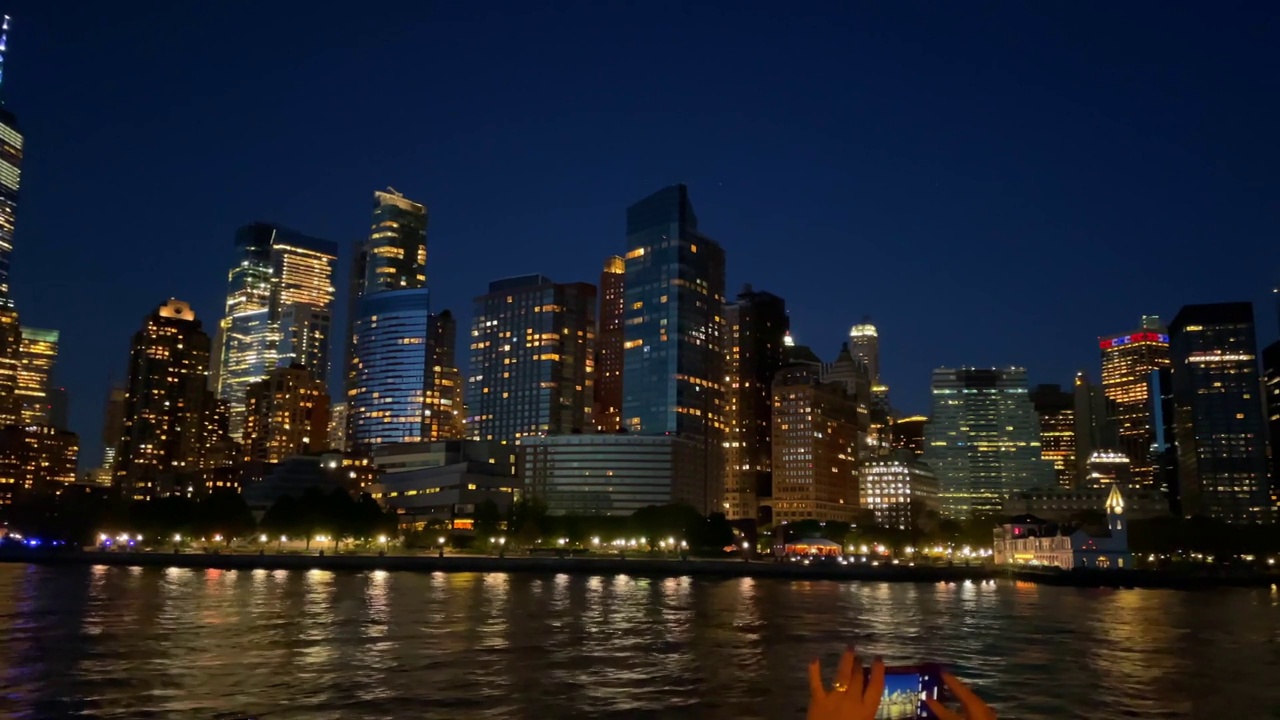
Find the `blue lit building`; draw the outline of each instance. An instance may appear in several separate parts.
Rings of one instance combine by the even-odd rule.
[[[725,362],[722,344],[724,318],[725,256],[721,246],[698,231],[697,220],[685,185],[673,185],[657,192],[627,208],[627,250],[625,254],[623,387],[622,426],[635,434],[672,434],[695,441],[702,450],[702,473],[706,483],[705,505],[712,510],[723,510],[723,443],[726,407],[724,394]]]

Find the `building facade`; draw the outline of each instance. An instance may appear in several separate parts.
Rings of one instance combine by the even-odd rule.
[[[365,490],[382,505],[397,514],[400,528],[407,530],[449,529],[466,531],[473,530],[477,506],[487,501],[493,502],[502,516],[506,515],[513,502],[520,497],[521,490],[515,467],[515,448],[498,443],[463,440],[451,440],[380,447],[374,454],[373,462],[379,473],[379,480]]]
[[[50,489],[75,482],[79,446],[77,434],[45,425],[7,426],[0,429],[0,505],[10,502],[17,490]]]
[[[556,515],[629,515],[644,507],[674,503],[689,505],[706,514],[704,479],[699,463],[702,451],[697,443],[672,435],[652,435],[620,434],[583,434],[535,437],[523,441],[519,449],[519,473],[525,490],[545,502],[549,513]]]
[[[767,292],[755,291],[748,285],[726,309],[726,427],[725,452],[726,464],[724,505],[719,509],[731,520],[757,519],[759,499],[772,497],[772,382],[775,375],[786,363],[784,339],[789,325],[784,299]]]
[[[468,429],[471,439],[515,444],[528,437],[590,431],[593,427],[596,288],[588,283],[558,284],[541,275],[528,275],[491,282],[487,294],[476,297],[471,336],[471,359],[467,393]]]
[[[1081,527],[1071,527],[1047,522],[1032,515],[1019,515],[995,530],[993,546],[994,562],[998,565],[1023,565],[1037,567],[1053,567],[1066,570],[1080,568],[1103,569],[1134,569],[1134,564],[1127,537],[1129,519],[1125,502],[1118,487],[1113,486],[1102,509],[1106,517],[1106,529],[1095,531]]]
[[[874,385],[870,373],[870,368],[864,359],[854,355],[848,343],[843,343],[834,362],[823,364],[820,379],[825,382],[842,384],[857,406],[858,446],[861,456],[868,456],[887,454],[889,441],[887,430],[882,436],[873,432],[873,422]],[[888,418],[884,418],[886,428]]]
[[[662,189],[627,208],[627,250],[625,254],[623,382],[622,426],[633,434],[674,434],[695,442],[703,452],[697,467],[704,477],[707,496],[700,506],[721,508],[723,500],[725,411],[723,338],[725,281],[725,255],[719,244],[701,233],[686,186],[676,185]]]
[[[860,506],[858,487],[858,404],[841,382],[824,383],[811,366],[788,366],[777,373],[772,386],[773,497],[770,505],[773,524],[810,519],[853,522]]]
[[[1087,375],[1080,371],[1075,377],[1073,391],[1075,430],[1075,451],[1076,467],[1075,486],[1085,485],[1089,475],[1088,460],[1096,451],[1120,452],[1119,438],[1113,419],[1115,415],[1113,404],[1106,396],[1101,386],[1091,383]]]
[[[375,192],[370,236],[357,247],[352,269],[349,300],[346,365],[347,445],[364,453],[381,444],[422,441],[427,431],[427,385],[430,372],[430,306],[426,272],[428,212],[425,206],[408,199],[390,187],[384,192]]]
[[[925,429],[929,420],[927,416],[909,416],[895,419],[890,427],[890,442],[892,450],[905,450],[910,452],[914,457],[919,458],[923,456],[925,447]]]
[[[53,391],[52,376],[58,353],[59,334],[57,330],[21,326],[20,363],[17,373],[16,392],[21,401],[22,425],[52,425],[53,406],[51,395]]]
[[[424,438],[428,441],[459,440],[465,438],[465,422],[466,416],[463,398],[463,384],[456,357],[457,335],[457,323],[451,311],[447,309],[431,315],[429,326],[429,344],[428,349],[430,370],[427,385]]]
[[[1002,514],[1008,518],[1029,514],[1050,522],[1059,523],[1069,523],[1089,514],[1102,512],[1111,491],[1111,485],[1103,488],[1050,488],[1017,492],[1005,501]],[[1171,516],[1170,505],[1167,497],[1161,491],[1152,489],[1122,489],[1126,517],[1131,521],[1151,519]]]
[[[288,367],[274,368],[263,378],[249,385],[246,392],[246,411],[242,444],[244,460],[250,462],[276,463],[291,455],[317,453],[328,449],[329,400],[325,383],[317,378],[303,365],[295,363]]]
[[[614,256],[607,259],[600,277],[598,329],[596,344],[594,421],[597,432],[609,433],[620,431],[623,393],[623,349],[624,337],[623,326],[624,308],[625,262],[621,256]]]
[[[1264,414],[1263,383],[1259,380],[1253,309],[1249,302],[1183,306],[1170,326],[1171,374],[1178,491],[1184,516],[1202,515],[1234,523],[1272,522],[1274,517],[1269,491],[1266,424]]]
[[[928,465],[918,460],[908,451],[899,451],[892,456],[871,458],[862,462],[859,469],[859,491],[861,507],[873,511],[878,526],[903,530],[918,529],[925,520],[941,511],[940,487],[937,477]]]
[[[1075,397],[1073,393],[1064,391],[1060,385],[1040,384],[1028,394],[1039,419],[1041,458],[1053,465],[1058,486],[1066,488],[1074,487],[1077,480]]]
[[[1028,393],[1026,372],[1023,368],[989,369],[967,368],[942,368],[934,371],[932,381],[933,411],[926,432],[926,448],[923,458],[934,470],[940,480],[944,514],[954,517],[998,513],[1005,498],[1014,492],[1055,484],[1053,466],[1041,459],[1039,423]]]
[[[1156,462],[1152,449],[1157,434],[1156,409],[1158,394],[1153,381],[1159,369],[1169,367],[1169,337],[1157,316],[1145,316],[1140,329],[1127,333],[1100,338],[1103,390],[1113,413],[1111,420],[1115,427],[1121,451],[1129,456],[1135,483],[1141,487],[1153,487],[1157,485]]]

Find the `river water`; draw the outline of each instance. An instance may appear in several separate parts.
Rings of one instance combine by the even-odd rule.
[[[0,717],[213,718],[241,712],[272,720],[295,718],[704,718],[714,720],[804,717],[807,659],[821,655],[830,669],[845,642],[895,663],[944,661],[994,704],[1003,718],[1280,718],[1280,590],[1233,590],[1195,592],[1069,589],[1000,582],[949,584],[865,583],[444,573],[146,570],[125,568],[0,565]]]

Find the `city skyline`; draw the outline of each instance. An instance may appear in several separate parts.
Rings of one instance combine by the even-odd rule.
[[[1026,172],[1063,174],[1063,168],[1046,163],[1044,142],[1022,137],[1041,157],[978,173],[979,191],[955,190],[963,162],[910,179],[893,169],[892,204],[881,191],[863,187],[868,176],[834,171],[824,159],[802,151],[795,167],[781,160],[780,147],[803,151],[795,138],[813,127],[800,106],[779,121],[791,131],[765,147],[764,167],[748,171],[715,155],[757,140],[753,128],[688,161],[645,158],[656,141],[693,142],[709,129],[696,122],[684,136],[667,122],[642,139],[641,148],[602,152],[550,177],[553,188],[582,190],[565,203],[554,204],[526,164],[512,135],[494,131],[516,172],[496,185],[459,171],[458,156],[432,145],[437,162],[386,156],[325,158],[343,174],[317,173],[299,146],[263,125],[212,136],[228,160],[188,163],[180,181],[155,182],[172,171],[169,160],[130,169],[121,185],[147,188],[127,195],[92,182],[86,156],[70,152],[88,137],[83,123],[103,116],[85,108],[109,86],[90,83],[75,112],[45,89],[108,48],[82,34],[105,17],[92,11],[53,23],[50,10],[21,1],[6,9],[16,17],[2,90],[6,108],[21,116],[25,135],[22,199],[15,238],[13,293],[25,324],[62,333],[55,382],[71,389],[72,427],[82,438],[82,467],[93,464],[109,379],[121,382],[136,320],[169,297],[183,299],[213,328],[221,309],[229,244],[234,228],[261,219],[348,246],[367,232],[367,193],[390,184],[432,210],[432,309],[453,309],[461,327],[470,327],[470,300],[490,279],[536,272],[563,279],[595,279],[601,258],[623,250],[622,210],[654,189],[685,181],[699,209],[701,229],[725,247],[730,294],[747,282],[787,300],[794,336],[830,362],[852,326],[868,315],[880,333],[881,366],[896,410],[927,413],[929,372],[941,366],[1025,366],[1031,382],[1068,384],[1078,369],[1098,381],[1096,340],[1128,329],[1141,314],[1173,317],[1180,306],[1197,302],[1262,301],[1274,281],[1276,258],[1257,245],[1258,261],[1239,268],[1228,259],[1192,251],[1194,238],[1239,237],[1241,244],[1261,235],[1261,204],[1250,199],[1250,160],[1240,179],[1211,175],[1194,157],[1175,155],[1182,168],[1206,184],[1179,185],[1136,173],[1134,153],[1120,153],[1108,167],[1128,182],[1150,181],[1123,212],[1113,207],[1061,230],[1068,198],[1083,206],[1077,186],[1053,198],[1041,191],[1069,189],[1053,180],[1032,198],[1009,198],[1009,222],[950,214],[962,197],[981,200],[986,212]],[[209,10],[133,10],[122,15],[142,22],[135,27],[106,19],[120,45],[153,42],[156,31],[186,12],[211,21],[177,24],[200,54],[231,19]],[[990,265],[977,274],[947,276],[949,246],[918,220],[901,215],[907,198],[947,217],[950,241],[987,237]],[[172,124],[186,135],[210,126],[185,114],[209,106],[190,91],[167,90]],[[186,147],[150,121],[135,132],[109,123],[93,132],[119,131],[149,153]],[[799,172],[799,188],[770,187],[785,210],[758,210],[765,172]],[[298,170],[251,183],[238,166],[249,153]],[[156,220],[142,208],[163,213],[158,226],[180,211],[190,232],[178,240],[145,228]],[[237,107],[263,91],[248,80],[246,88],[216,86],[221,101]],[[121,94],[105,107],[115,107],[149,86],[145,77],[113,80]],[[1236,164],[1235,144],[1202,138],[1192,146],[1201,154],[1225,153]],[[816,186],[832,181],[832,191],[861,188],[851,212]],[[339,258],[335,327],[344,327],[342,288],[349,258]],[[388,131],[401,138],[432,132],[397,116]],[[886,269],[852,285],[838,279],[866,263]],[[325,33],[306,21],[300,42],[314,54]],[[1274,336],[1273,317],[1262,311],[1258,344],[1265,347]],[[281,19],[267,10],[247,33],[267,32]],[[1072,297],[1064,288],[1082,276],[1090,279],[1088,296]],[[938,308],[962,308],[963,322],[937,323]],[[1014,341],[1011,328],[1045,328],[1032,342]],[[1009,253],[1025,244],[1061,248],[1057,253]],[[885,57],[915,57],[901,46],[881,43]],[[874,86],[861,99],[894,99],[886,87]],[[1221,201],[1179,200],[1196,187]],[[1176,64],[1160,72],[1166,83],[1190,71]],[[108,246],[123,258],[146,257],[144,263],[103,260]],[[1038,67],[1059,59],[1056,49],[1033,56]],[[483,147],[487,138],[472,134],[460,138],[464,147]],[[103,218],[103,232],[67,215]],[[1046,215],[1040,222],[1013,207],[1019,203]],[[88,42],[72,52],[58,33]],[[58,212],[65,203],[87,204],[83,213]],[[906,18],[870,17],[886,27],[907,22]],[[960,71],[978,61],[981,51],[968,50]],[[1092,166],[1073,165],[1067,174],[1079,180]],[[781,237],[786,247],[777,258],[766,253]],[[723,97],[730,110],[745,101],[733,93]],[[426,28],[427,19],[410,13],[409,26]],[[172,72],[201,72],[186,59]],[[1247,48],[1216,62],[1241,62]],[[708,18],[691,10],[693,26],[704,26]],[[1017,88],[1016,77],[1001,77],[1005,89]],[[893,141],[917,140],[922,127]],[[410,52],[392,39],[387,52]],[[871,167],[892,170],[885,157]],[[1085,132],[1068,142],[1079,150]],[[825,252],[822,263],[802,258]],[[330,392],[342,386],[331,372]],[[1148,252],[1158,240],[1167,251]]]

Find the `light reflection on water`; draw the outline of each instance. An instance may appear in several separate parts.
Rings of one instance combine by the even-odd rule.
[[[209,718],[235,712],[267,714],[267,718],[802,718],[807,659],[820,654],[831,667],[845,642],[897,664],[936,660],[950,664],[1001,710],[1001,717],[1087,718],[1280,717],[1280,693],[1271,692],[1280,671],[1280,593],[1275,589],[1196,592],[1083,590],[1008,583],[910,584],[529,575],[159,570],[2,565],[0,574],[0,717]]]

